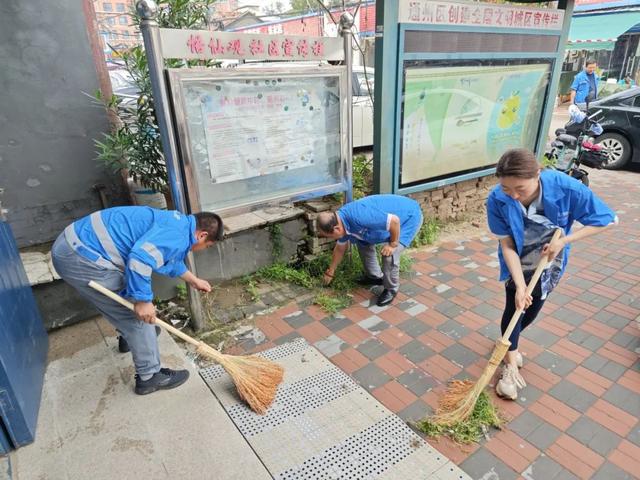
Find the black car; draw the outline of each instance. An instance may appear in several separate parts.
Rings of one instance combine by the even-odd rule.
[[[640,87],[635,87],[611,95],[599,100],[590,103],[588,113],[592,114],[602,109],[602,113],[596,117],[603,129],[603,134],[596,138],[596,142],[604,147],[609,157],[609,161],[605,168],[612,169],[620,169],[631,162],[640,163]]]

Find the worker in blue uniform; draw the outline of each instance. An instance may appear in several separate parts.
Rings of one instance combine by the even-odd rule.
[[[558,283],[566,268],[571,244],[575,242],[599,233],[617,222],[617,215],[588,188],[580,182],[566,174],[553,169],[542,169],[533,153],[525,149],[513,149],[505,152],[498,162],[496,172],[499,183],[491,192],[487,201],[488,224],[491,232],[499,238],[500,280],[505,282],[505,306],[501,323],[501,330],[504,334],[516,310],[522,308],[524,312],[519,319],[509,339],[510,345],[500,379],[496,384],[496,392],[501,397],[513,400],[518,398],[518,389],[527,385],[518,368],[522,366],[522,357],[517,349],[520,333],[534,321],[544,305],[546,299]],[[526,288],[542,255],[551,259],[531,294],[527,295]],[[555,241],[551,239],[557,228],[562,228],[563,236]],[[576,220],[584,227],[572,233],[572,225]]]
[[[582,104],[596,100],[598,95],[598,86],[599,80],[596,71],[597,65],[595,59],[588,59],[585,64],[584,70],[576,75],[570,88],[570,100],[572,104]]]
[[[135,392],[142,395],[179,386],[188,380],[188,370],[174,370],[161,367],[156,328],[151,277],[152,272],[181,278],[195,289],[205,292],[211,291],[210,284],[187,270],[184,261],[189,252],[202,250],[211,246],[223,237],[223,222],[217,214],[205,212],[188,216],[176,211],[160,210],[138,206],[112,208],[96,212],[69,225],[59,236],[52,247],[52,262],[59,276],[78,291],[80,295],[92,303],[118,331],[123,340],[120,344],[121,351],[131,351],[136,371]],[[133,312],[88,286],[91,279],[131,300],[136,308]]]
[[[330,283],[350,243],[355,243],[359,250],[365,273],[360,283],[367,285],[383,285],[384,289],[378,297],[376,302],[379,307],[390,304],[397,294],[399,287],[399,269],[401,252],[409,246],[422,225],[423,218],[421,208],[417,202],[405,196],[387,194],[370,196],[348,203],[335,212],[322,212],[317,216],[316,227],[319,236],[338,240],[333,251],[331,264],[324,274],[325,285]],[[375,248],[376,244],[381,244],[382,269],[379,265]]]

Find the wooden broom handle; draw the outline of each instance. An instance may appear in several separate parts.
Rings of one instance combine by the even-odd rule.
[[[530,295],[535,287],[546,265],[550,261],[546,255],[542,255],[539,261],[536,269],[531,279],[526,288],[526,294]],[[522,308],[516,310],[511,319],[507,329],[502,337],[502,342],[504,343],[508,342],[510,336],[524,310]],[[562,233],[562,228],[557,228],[552,237],[549,243],[559,239]]]
[[[133,304],[114,292],[94,281],[90,281],[88,285],[106,296],[119,303],[130,310],[135,311]],[[155,318],[155,323],[174,335],[195,346],[200,346],[202,342],[195,339],[156,317]]]

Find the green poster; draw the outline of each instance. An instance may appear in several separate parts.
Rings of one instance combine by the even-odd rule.
[[[549,66],[545,64],[489,67],[457,67],[408,69],[406,73],[402,135],[402,160],[401,183],[406,184],[494,164],[506,149],[514,147],[534,148],[544,101],[544,90],[548,80]]]

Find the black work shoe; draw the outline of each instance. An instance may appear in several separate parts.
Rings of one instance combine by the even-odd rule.
[[[357,282],[361,285],[366,286],[383,285],[383,279],[382,277],[378,278],[370,276],[365,274],[359,278]]]
[[[118,351],[121,353],[126,353],[130,351],[129,345],[122,335],[118,336]]]
[[[397,293],[391,291],[387,289],[384,289],[377,299],[376,305],[382,307],[390,304],[396,296]]]
[[[127,342],[122,335],[118,335],[118,351],[121,353],[127,353],[131,350]],[[160,326],[155,325],[156,332],[156,336],[159,336],[162,330]]]
[[[137,374],[135,377],[135,393],[139,395],[144,395],[152,393],[158,390],[163,390],[176,388],[186,382],[189,377],[189,373],[188,370],[174,370],[167,368],[161,368],[159,372],[155,373],[151,378],[145,381],[141,379]]]

